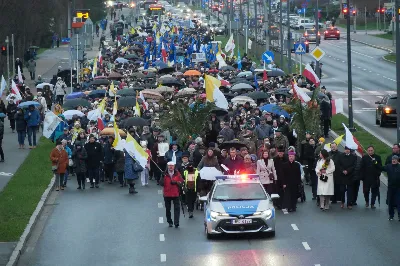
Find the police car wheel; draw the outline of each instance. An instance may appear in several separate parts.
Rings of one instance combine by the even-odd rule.
[[[267,238],[268,237],[272,237],[270,238],[275,237],[275,233],[276,235],[275,231],[270,232],[266,233]]]

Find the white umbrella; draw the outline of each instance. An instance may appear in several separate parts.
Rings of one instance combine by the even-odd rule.
[[[196,90],[193,88],[185,88],[181,90],[175,95],[178,96],[191,95],[196,94]]]
[[[41,83],[36,86],[36,89],[43,89],[43,87],[47,85],[48,87],[49,85],[51,90],[52,90],[54,86],[52,84],[44,82],[45,83]]]
[[[169,78],[173,78],[173,76],[169,74],[167,74],[162,76],[158,79]]]
[[[152,72],[157,72],[157,69],[155,68],[149,67],[151,68],[146,69],[145,70],[143,66],[139,68],[138,67],[138,71],[140,71],[145,72],[143,71]]]
[[[247,96],[238,96],[234,97],[231,101],[232,102],[253,102],[255,101],[251,98]]]
[[[253,74],[251,71],[243,71],[245,72],[241,72],[236,76],[239,77],[244,77],[249,76]]]
[[[245,83],[240,83],[236,84],[232,87],[231,88],[232,91],[239,90],[249,90],[253,89],[252,85]]]
[[[63,115],[65,118],[69,120],[70,118],[71,120],[73,116],[76,115],[79,117],[83,117],[84,115],[85,114],[78,110],[68,110],[64,112]]]
[[[100,111],[97,109],[95,109],[88,112],[88,119],[91,120],[97,120],[100,116]],[[112,118],[113,120],[113,115],[112,117],[107,111],[104,111],[103,117],[107,114],[108,114],[111,116],[110,121],[111,121]]]
[[[206,180],[216,180],[216,177],[219,176],[223,175],[222,172],[221,172],[214,167],[203,167],[199,172],[201,179]]]

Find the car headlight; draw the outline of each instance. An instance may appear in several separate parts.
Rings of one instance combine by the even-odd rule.
[[[223,216],[228,217],[230,216],[226,213],[221,213],[213,211],[211,211],[210,214],[211,219],[214,220],[219,216]]]
[[[264,216],[264,214],[267,218],[267,219],[271,217],[272,215],[272,211],[271,209],[267,209],[269,210],[258,212],[256,212],[252,215],[255,216]]]
[[[185,11],[190,12],[191,10],[189,8]]]

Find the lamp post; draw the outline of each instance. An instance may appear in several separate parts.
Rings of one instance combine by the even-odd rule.
[[[347,47],[348,75],[348,110],[349,124],[349,128],[350,130],[354,130],[353,117],[353,111],[352,100],[353,102],[352,95],[352,81],[351,60],[351,48],[350,27],[350,14],[347,14],[347,19],[346,17],[347,23]],[[347,8],[351,7],[350,6],[350,0],[347,0]]]
[[[400,141],[400,98],[399,100],[400,92],[400,68],[399,64],[400,60],[400,37],[399,39],[400,34],[399,13],[400,4],[399,2],[400,0],[395,0],[395,12],[394,12],[396,28],[396,62],[398,62],[396,65],[396,73],[397,93],[396,109],[397,111],[397,143],[399,143]]]

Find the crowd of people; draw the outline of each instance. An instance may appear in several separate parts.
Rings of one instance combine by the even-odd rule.
[[[66,94],[64,82],[59,77],[52,92],[48,86],[31,98],[30,92],[25,91],[23,101],[37,101],[25,107],[18,107],[14,95],[10,95],[7,107],[1,102],[0,113],[7,114],[12,132],[17,131],[19,148],[24,149],[26,131],[30,149],[37,146],[36,134],[43,122],[46,112],[53,112],[62,120],[60,126],[50,138],[56,145],[49,155],[56,178],[56,190],[65,190],[72,176],[76,176],[79,189],[84,190],[89,182],[91,188],[99,188],[101,183],[112,185],[117,182],[123,187],[129,187],[129,193],[138,193],[136,185],[148,186],[151,180],[163,187],[167,219],[170,226],[179,227],[180,202],[185,201],[191,219],[194,214],[194,208],[199,196],[205,196],[210,190],[214,181],[203,179],[199,173],[203,167],[212,167],[227,174],[258,174],[267,193],[278,193],[281,197],[274,205],[290,212],[296,211],[298,199],[305,200],[304,185],[312,186],[312,199],[317,201],[321,211],[328,211],[331,205],[340,202],[342,208],[352,209],[356,204],[361,181],[365,200],[365,206],[374,209],[379,195],[380,173],[386,171],[389,179],[388,190],[389,219],[393,219],[395,206],[400,210],[400,169],[398,165],[400,153],[398,144],[393,145],[393,154],[384,161],[374,151],[374,147],[368,147],[366,156],[359,157],[347,146],[342,153],[333,141],[326,150],[329,123],[324,123],[320,132],[306,132],[304,136],[298,136],[291,125],[293,115],[286,112],[284,108],[297,100],[289,90],[294,79],[300,87],[311,91],[317,89],[310,81],[300,75],[256,76],[251,80],[237,77],[243,72],[256,70],[256,65],[243,63],[242,71],[233,62],[221,69],[215,57],[203,63],[185,62],[194,43],[208,45],[210,38],[206,29],[196,25],[193,30],[173,25],[169,34],[164,34],[164,42],[169,45],[169,53],[157,52],[157,33],[143,34],[139,28],[119,37],[116,43],[110,42],[101,49],[101,56],[92,62],[92,74],[82,76],[81,83],[75,86],[74,93]],[[204,121],[204,128],[194,136],[186,136],[186,139],[167,128],[162,128],[162,122],[170,113],[170,105],[177,104],[206,106],[208,97],[206,91],[205,74],[228,83],[222,89],[229,102],[227,109],[216,108],[210,111]],[[149,156],[146,166],[142,167],[129,152],[115,149],[115,124],[122,130],[121,137],[129,133]],[[331,95],[322,87],[323,96],[319,100],[323,120],[330,120],[329,110],[323,106],[330,103]],[[176,50],[183,51],[184,62],[170,66],[162,60],[176,59]],[[228,89],[239,83],[249,84],[250,88],[235,91]],[[1,143],[5,124],[0,120],[0,157],[4,161]],[[263,97],[253,98],[243,95],[252,91],[263,93]],[[149,60],[147,50],[154,50],[156,60]],[[151,28],[161,29],[163,23],[155,21]],[[100,117],[94,115],[103,102],[104,106]],[[188,70],[194,70],[200,74],[184,75]],[[172,203],[174,207],[174,221],[171,216]],[[265,108],[271,105],[280,108]],[[181,121],[189,124],[194,121]]]

